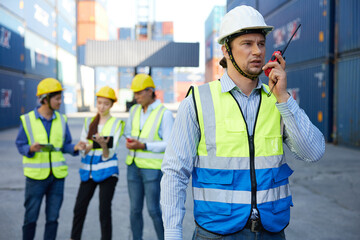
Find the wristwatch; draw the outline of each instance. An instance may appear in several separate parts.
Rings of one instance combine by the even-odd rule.
[[[144,149],[142,150],[147,150],[147,145],[148,144],[144,143]]]

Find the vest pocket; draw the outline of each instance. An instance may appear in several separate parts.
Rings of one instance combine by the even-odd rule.
[[[265,142],[266,154],[269,155],[281,155],[282,153],[282,148],[283,140],[281,135],[277,135],[279,136],[265,136]]]
[[[289,197],[278,200],[273,202],[273,207],[272,212],[275,214],[279,213],[286,210],[290,210],[288,209],[293,206],[292,197],[293,196],[289,196]]]
[[[292,175],[293,171],[288,165],[289,164],[285,163],[278,168],[274,168],[272,169],[273,173],[273,181],[275,185],[284,185],[280,183],[283,181],[285,180],[287,181],[283,183],[285,184],[288,183],[288,178]]]

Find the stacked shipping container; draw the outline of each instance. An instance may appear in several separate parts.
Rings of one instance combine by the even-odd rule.
[[[76,82],[76,74],[70,75],[71,69],[66,69],[69,65],[64,68],[63,62],[73,62],[72,68],[76,67],[76,59],[75,55],[76,47],[75,43],[76,39],[75,30],[75,0],[60,0],[56,1],[34,0],[25,1],[21,0],[13,1],[0,1],[0,81],[1,97],[0,114],[8,117],[0,119],[0,128],[7,128],[19,125],[19,116],[24,113],[33,109],[37,105],[36,88],[39,80],[48,77],[61,78],[66,89],[64,96],[64,105],[62,111],[72,112],[75,102],[73,96],[69,94],[74,91]]]
[[[206,62],[205,69],[205,82],[209,82],[220,78],[224,71],[222,67],[219,64],[219,62],[223,56],[221,49],[221,46],[217,43],[218,33],[220,26],[221,20],[225,13],[225,6],[215,6],[211,12],[205,23],[205,58]]]
[[[268,25],[274,26],[274,31],[267,36],[267,52],[266,59],[268,60],[273,52],[283,48],[298,25],[302,25],[286,52],[286,56],[289,91],[308,115],[311,120],[323,133],[327,141],[332,141],[356,147],[360,147],[360,114],[358,110],[360,103],[360,87],[358,83],[360,76],[359,66],[360,60],[360,33],[359,29],[360,19],[360,4],[355,0],[346,1],[324,0],[319,1],[303,0],[282,0],[278,1],[272,0],[259,0],[257,1],[228,1],[227,9],[229,10],[239,5],[244,4],[254,6],[263,14]],[[261,78],[265,83],[269,80],[262,74]]]

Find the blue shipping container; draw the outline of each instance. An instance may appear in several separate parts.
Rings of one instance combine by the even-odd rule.
[[[0,66],[7,68],[15,69],[20,71],[24,71],[25,67],[25,63],[24,58],[25,54],[24,37],[24,26],[23,22],[16,18],[0,7],[0,17],[1,15],[0,22]]]
[[[331,44],[330,33],[330,4],[326,1],[301,0],[303,1],[293,1],[276,11],[269,17],[265,19],[268,25],[274,26],[274,30],[268,35],[266,44],[267,48],[267,52],[266,59],[269,59],[274,51],[283,49],[286,44],[300,23],[302,25],[292,40],[285,54],[287,64],[297,63],[316,59],[320,59],[330,56],[330,48]]]
[[[120,68],[118,69],[119,81],[119,85],[121,89],[126,88],[130,89],[132,80],[134,76],[134,68]]]
[[[70,24],[73,28],[75,28],[76,20],[76,4],[75,0],[58,0],[57,5],[58,13],[66,19]]]
[[[17,127],[20,123],[20,115],[25,113],[34,109],[37,104],[36,89],[39,81],[37,80],[24,78],[24,74],[19,74],[6,71],[0,71],[0,92],[1,96],[0,103],[0,116],[4,116],[0,118],[0,129],[4,129],[12,127]]]
[[[24,0],[5,0],[0,2],[0,5],[4,6],[5,8],[9,10],[14,14],[23,19],[24,17]],[[0,16],[2,16],[1,13]]]
[[[105,86],[109,86],[115,90],[118,89],[118,68],[116,67],[96,67],[95,70],[95,85],[96,87],[95,92],[99,91],[101,87]]]
[[[57,42],[59,46],[74,55],[76,55],[76,29],[69,24],[63,17],[59,15],[58,17],[57,32]]]
[[[76,88],[73,86],[71,86],[64,84],[65,91],[64,89],[63,94],[63,103],[65,111],[66,114],[70,113],[74,113],[77,112],[77,97]]]
[[[46,77],[52,77],[56,78],[56,46],[47,41],[34,33],[28,30],[25,33],[25,45],[26,49],[25,56],[25,72],[40,75]]]
[[[314,125],[318,127],[320,131],[324,134],[326,141],[331,141],[333,110],[333,82],[331,81],[332,77],[332,68],[325,60],[319,61],[308,63],[310,64],[291,68],[292,67],[287,68],[287,84],[288,90],[292,95],[299,105],[306,113]],[[268,78],[263,75],[261,77],[263,82],[268,82]]]
[[[77,47],[77,60],[79,65],[85,65],[85,53],[86,45],[80,45],[78,46]]]
[[[48,40],[53,43],[56,43],[56,15],[55,8],[47,3],[46,1],[42,0],[27,0],[25,4],[25,14],[26,26],[30,29]]]
[[[265,17],[266,15],[270,14],[275,11],[282,5],[288,1],[289,0],[259,0],[258,5],[258,9],[261,14]]]
[[[256,1],[254,0],[227,0],[227,12],[228,12],[234,8],[241,5],[246,5],[256,8]]]
[[[205,22],[205,39],[206,39],[215,32],[218,32],[220,27],[220,24],[222,19],[225,14],[225,7],[223,6],[215,6],[208,17]]]
[[[164,91],[164,95],[163,100],[164,98],[164,103],[174,103],[174,92],[172,91]]]
[[[119,28],[118,31],[118,39],[121,40],[134,40],[134,36],[133,29],[131,28]]]
[[[360,23],[360,2],[357,0],[350,0],[346,1],[342,0],[343,1],[336,1],[339,3],[336,13],[339,15],[337,16],[338,22],[338,30],[339,28],[338,35],[338,49],[339,53],[349,51],[356,49],[360,49],[360,27],[359,29]]]
[[[337,93],[336,102],[336,107],[337,111],[336,116],[337,137],[337,141],[341,144],[347,145],[355,147],[360,147],[360,80],[360,68],[359,70],[360,62],[360,58],[358,53],[356,57],[352,57],[340,59],[338,63],[337,82],[335,89]]]

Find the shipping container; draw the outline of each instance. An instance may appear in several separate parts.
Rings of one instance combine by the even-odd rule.
[[[65,111],[66,114],[73,113],[77,112],[77,93],[76,86],[64,84],[65,91],[64,89],[63,94],[63,104]]]
[[[24,22],[14,16],[4,9],[0,7],[0,60],[0,67],[11,68],[20,71],[24,71],[25,67],[25,63],[24,59],[25,55],[24,36]]]
[[[131,104],[135,102],[133,102],[134,98],[134,95],[132,91],[130,89],[126,88],[121,88],[119,89],[118,98],[118,104],[121,110],[122,111],[126,111],[127,109],[128,111],[127,106],[130,107]]]
[[[77,47],[77,60],[79,65],[85,65],[85,53],[86,45],[80,45],[78,46]]]
[[[291,64],[325,58],[332,56],[333,49],[331,49],[333,37],[331,35],[332,31],[331,26],[331,9],[330,5],[331,1],[323,1],[303,0],[301,1],[292,1],[282,7],[265,19],[267,24],[274,27],[274,30],[267,36],[266,47],[267,52],[266,59],[269,59],[274,51],[283,49],[286,44],[296,29],[300,24],[302,25],[296,34],[293,38],[291,43],[285,53],[287,65]]]
[[[40,83],[38,79],[25,78],[23,74],[0,70],[0,92],[1,96],[0,105],[0,115],[5,117],[0,118],[0,129],[4,129],[12,127],[18,127],[20,123],[20,115],[21,115],[34,109],[38,103],[36,95],[37,84]]]
[[[57,44],[62,48],[74,55],[76,55],[76,29],[70,24],[60,15],[58,16],[57,27]]]
[[[24,19],[25,14],[24,13],[24,0],[6,0],[4,1],[0,1],[0,6],[2,6],[6,8],[6,9],[10,11],[14,14],[23,19]],[[1,14],[0,14],[0,16],[5,16]]]
[[[173,91],[164,91],[164,98],[163,103],[174,103],[175,101],[175,96]]]
[[[162,31],[163,35],[173,35],[174,33],[174,31],[173,22],[163,22],[162,25]]]
[[[134,76],[134,68],[118,68],[119,84],[119,88],[126,88],[130,89],[132,80]]]
[[[121,40],[133,40],[135,39],[134,34],[134,30],[131,28],[118,28],[118,39]]]
[[[165,34],[167,35],[162,35],[162,37],[160,38],[156,38],[158,39],[153,38],[153,40],[162,41],[174,41],[174,37],[173,34]]]
[[[77,93],[78,101],[77,99],[78,105],[79,107],[83,107],[91,109],[89,110],[91,111],[95,109],[95,76],[94,69],[90,67],[82,65],[80,65],[79,68],[79,76],[78,74],[80,85],[81,83],[81,89],[78,89],[78,95]]]
[[[96,67],[95,70],[95,92],[99,91],[103,86],[109,86],[115,90],[118,89],[118,68],[116,67]]]
[[[227,0],[227,12],[228,12],[234,8],[241,5],[245,5],[252,6],[252,7],[257,8],[256,4],[256,0]]]
[[[87,40],[108,40],[109,38],[109,33],[107,28],[104,28],[99,25],[98,24],[89,22],[90,23],[78,23],[77,34],[77,45],[85,45]]]
[[[340,53],[344,52],[353,51],[360,48],[360,27],[359,29],[360,23],[360,4],[358,0],[349,0],[347,1],[341,0],[336,2],[338,3],[336,11],[337,15],[338,35],[338,50]]]
[[[333,78],[332,74],[333,70],[332,64],[329,64],[326,59],[314,61],[307,64],[299,65],[291,67],[287,67],[287,90],[294,98],[310,119],[313,124],[324,134],[325,140],[330,142],[332,139],[331,132],[332,134],[333,110],[333,84],[332,80]],[[268,84],[268,78],[261,74],[261,79],[264,83]]]
[[[225,14],[225,7],[223,6],[215,6],[208,17],[205,22],[205,39],[208,39],[214,32],[218,32],[220,28],[221,21],[223,17]]]
[[[155,91],[156,99],[159,99],[163,104],[164,102],[164,91],[162,90],[157,90]]]
[[[81,1],[79,2],[78,3],[78,10],[77,21],[81,23],[95,23],[100,26],[107,29],[108,27],[108,17],[106,12],[103,6],[97,1]]]
[[[66,19],[70,24],[74,29],[76,25],[76,1],[74,0],[57,0],[57,7],[59,15]]]
[[[219,63],[220,59],[218,58],[213,58],[206,63],[205,68],[205,82],[209,82],[220,79],[224,72],[224,70],[220,65]]]
[[[336,95],[336,131],[337,133],[335,139],[338,143],[354,147],[360,147],[360,80],[360,68],[359,70],[360,62],[360,51],[356,56],[347,58],[339,59],[338,64],[338,69],[336,77],[337,81],[335,88]]]
[[[155,40],[162,40],[163,33],[162,29],[163,31],[163,22],[154,22],[152,26],[152,39]]]
[[[26,29],[25,36],[25,69],[26,73],[29,73],[46,77],[52,77],[56,78],[56,46],[43,38],[32,32]]]
[[[223,57],[223,52],[222,54],[221,45],[217,43],[218,36],[219,38],[218,32],[215,32],[212,34],[206,39],[205,44],[205,60],[206,62],[214,58],[218,59]]]
[[[75,86],[77,83],[77,61],[76,56],[75,56],[70,53],[59,47],[57,49],[57,79],[64,84],[70,86]]]
[[[43,0],[27,0],[25,3],[25,12],[26,28],[30,29],[46,39],[52,43],[56,43],[56,15],[55,8],[45,1]]]
[[[181,102],[186,96],[190,88],[190,87],[195,85],[198,86],[203,84],[203,82],[199,82],[183,81],[176,81],[175,84],[175,97],[177,102]]]
[[[258,9],[259,11],[264,17],[274,12],[287,2],[290,0],[258,0]]]

